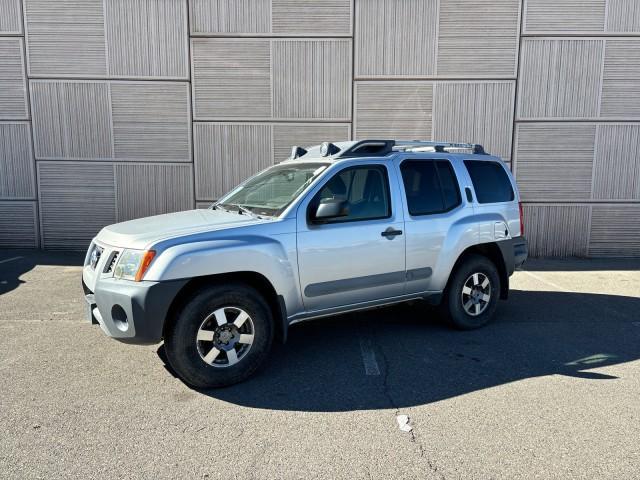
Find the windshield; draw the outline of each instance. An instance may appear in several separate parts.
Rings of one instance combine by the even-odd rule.
[[[239,211],[249,211],[257,215],[279,216],[289,204],[296,199],[317,176],[328,167],[328,163],[287,163],[272,167],[251,178],[247,182],[224,197],[216,204],[223,208],[233,207]]]

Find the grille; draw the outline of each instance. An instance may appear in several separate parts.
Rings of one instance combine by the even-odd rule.
[[[119,257],[119,251],[115,251],[111,253],[109,260],[106,264],[103,272],[105,273],[109,273],[113,272],[113,268],[114,268],[117,261],[118,255]]]

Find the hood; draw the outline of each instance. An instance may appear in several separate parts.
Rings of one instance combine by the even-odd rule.
[[[198,209],[142,218],[110,225],[102,229],[96,237],[97,241],[111,246],[123,248],[145,249],[151,244],[161,240],[203,232],[218,230],[266,222],[248,215],[209,209]]]

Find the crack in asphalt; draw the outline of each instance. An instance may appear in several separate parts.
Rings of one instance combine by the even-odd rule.
[[[396,419],[400,412],[400,408],[396,401],[394,400],[389,383],[390,363],[386,354],[379,341],[377,329],[373,328],[372,331],[372,346],[379,352],[382,359],[383,366],[382,385],[382,392],[395,412]],[[427,457],[427,452],[424,446],[419,440],[414,429],[409,432],[410,436],[410,442],[418,446],[420,454],[420,458],[424,460],[432,473],[436,474],[441,480],[445,480],[444,474],[440,471],[434,461],[433,461]]]

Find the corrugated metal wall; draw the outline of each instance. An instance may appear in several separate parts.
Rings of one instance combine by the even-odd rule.
[[[84,248],[102,225],[147,215],[206,205],[248,175],[287,156],[291,144],[311,144],[327,139],[376,137],[440,139],[477,142],[509,161],[521,187],[532,254],[551,256],[640,256],[640,0],[0,0],[0,247]]]

